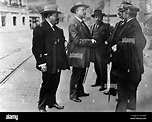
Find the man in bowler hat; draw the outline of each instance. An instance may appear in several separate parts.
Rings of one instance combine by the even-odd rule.
[[[109,25],[111,24],[105,23],[103,22],[103,18],[105,15],[105,13],[102,13],[102,11],[98,9],[97,8],[91,16],[94,18],[95,22],[94,23],[90,28],[91,36],[98,42],[92,46],[91,51],[91,61],[94,62],[94,66],[95,72],[97,76],[96,81],[94,85],[90,85],[93,87],[100,86],[99,92],[100,91],[102,91],[106,89],[107,87],[107,62],[105,60],[106,56],[107,48],[106,40],[108,39],[112,32],[113,29],[114,28]]]
[[[59,23],[59,15],[61,12],[57,10],[57,6],[56,4],[52,4],[44,7],[44,11],[40,13],[44,16],[45,20],[37,26],[35,28],[33,32],[33,44],[32,51],[35,57],[36,61],[36,68],[42,72],[42,82],[40,90],[38,105],[38,108],[40,112],[46,112],[46,105],[50,108],[54,107],[58,109],[62,109],[65,107],[59,105],[56,100],[56,93],[60,80],[61,70],[69,69],[68,61],[64,44],[65,44],[65,38],[63,32],[64,31],[55,25]]]
[[[86,14],[86,10],[89,6],[84,4],[83,2],[79,2],[78,0],[70,10],[74,15],[74,17],[71,21],[69,25],[69,38],[68,51],[69,63],[71,67],[72,65],[72,73],[70,81],[70,93],[69,98],[75,102],[81,102],[81,99],[78,97],[84,97],[89,96],[89,93],[85,93],[83,83],[86,76],[86,68],[89,67],[90,63],[90,47],[97,41],[93,39],[92,39],[88,28],[84,22],[83,19],[85,19]]]

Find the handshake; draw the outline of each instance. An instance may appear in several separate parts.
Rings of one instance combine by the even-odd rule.
[[[91,39],[92,44],[95,44],[97,41],[95,39]]]

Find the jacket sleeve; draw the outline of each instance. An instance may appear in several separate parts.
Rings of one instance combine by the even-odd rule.
[[[75,23],[73,23],[69,25],[69,38],[72,38],[70,40],[74,41],[72,42],[74,43],[78,46],[91,46],[92,44],[92,43],[91,39],[84,39],[81,35],[78,29],[78,25]]]
[[[141,67],[141,73],[145,72],[144,71],[143,64],[143,49],[145,48],[146,44],[146,40],[143,33],[142,34],[142,30],[140,26],[139,25],[137,26],[132,26],[130,33],[127,35],[131,35],[130,36],[135,38],[135,46],[138,59],[139,63]]]
[[[45,47],[45,43],[44,36],[43,28],[39,26],[38,26],[34,29],[33,33],[32,46],[32,50],[33,54],[35,57],[37,65],[43,64],[46,63],[45,57],[44,53],[45,55],[45,49],[44,51]]]

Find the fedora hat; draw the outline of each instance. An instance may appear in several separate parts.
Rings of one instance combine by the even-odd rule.
[[[53,4],[45,6],[43,12],[42,10],[41,14],[52,13],[63,13],[59,11],[58,10],[58,6],[56,4]]]
[[[89,6],[85,4],[83,3],[85,2],[79,1],[77,2],[76,2],[70,10],[72,13],[75,13],[75,10],[79,7],[84,6],[82,7],[88,8]]]
[[[99,9],[95,9],[97,10],[94,10],[93,14],[91,14],[92,17],[99,16],[105,16],[105,13],[101,12],[103,11]]]

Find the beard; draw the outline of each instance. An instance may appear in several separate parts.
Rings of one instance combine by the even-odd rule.
[[[55,21],[55,24],[58,24],[59,23],[59,19],[58,17]]]

